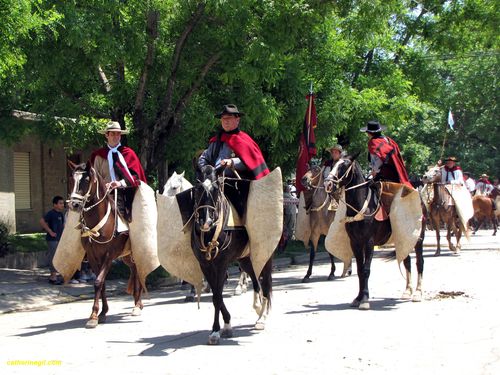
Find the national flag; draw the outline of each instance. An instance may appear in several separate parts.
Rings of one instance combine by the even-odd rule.
[[[301,182],[302,178],[308,169],[308,163],[311,158],[315,156],[317,152],[315,144],[315,139],[314,130],[317,125],[317,118],[314,100],[314,95],[312,92],[305,97],[308,101],[308,105],[304,121],[303,130],[300,136],[299,147],[299,152],[296,167],[296,189],[298,194],[305,189]]]
[[[454,120],[453,115],[451,111],[451,110],[450,108],[448,115],[448,124],[451,130],[454,130]]]

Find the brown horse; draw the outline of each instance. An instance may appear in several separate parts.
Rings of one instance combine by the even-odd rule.
[[[474,210],[474,218],[477,224],[473,230],[473,234],[475,234],[487,219],[492,222],[494,230],[493,236],[495,236],[497,232],[498,221],[495,212],[493,208],[493,203],[492,198],[482,195],[476,195],[472,198],[472,202]]]
[[[128,232],[115,233],[117,221],[115,192],[108,192],[103,179],[89,163],[77,165],[70,163],[72,170],[73,186],[69,201],[69,208],[80,213],[80,219],[82,230],[82,236],[81,241],[86,253],[88,261],[93,271],[97,276],[94,285],[94,303],[90,317],[85,328],[95,328],[98,324],[106,322],[106,314],[109,310],[105,290],[105,279],[112,265],[112,261],[120,257],[129,266],[131,271],[128,283],[127,293],[133,294],[135,306],[131,315],[140,315],[143,305],[141,298],[143,287],[139,279],[136,266],[131,257]],[[102,299],[102,308],[99,314],[99,299]]]
[[[335,216],[335,211],[329,209],[332,204],[333,198],[325,190],[323,185],[324,179],[323,173],[324,168],[317,166],[312,166],[302,178],[301,182],[306,189],[303,191],[304,197],[306,214],[309,216],[308,227],[304,238],[300,238],[304,243],[306,249],[311,241],[309,267],[306,274],[301,282],[308,282],[312,273],[313,264],[321,235],[326,236]],[[327,281],[334,280],[336,267],[334,261],[334,256],[329,253],[331,264],[331,269]],[[351,266],[344,270],[341,277],[345,277],[347,274],[351,275]],[[334,200],[333,205],[337,204]],[[303,206],[298,209],[304,209]]]
[[[436,232],[437,245],[437,249],[434,255],[439,256],[441,251],[440,244],[440,229],[441,223],[446,224],[447,232],[447,238],[449,249],[455,253],[459,251],[461,247],[460,242],[462,231],[452,196],[441,181],[441,168],[437,166],[430,168],[424,175],[422,179],[425,185],[421,192],[422,199],[427,208],[433,227]],[[456,238],[456,245],[452,244],[451,237],[452,230]]]

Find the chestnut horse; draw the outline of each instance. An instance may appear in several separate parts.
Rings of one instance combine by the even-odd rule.
[[[493,236],[495,236],[497,232],[498,221],[493,207],[493,203],[492,198],[488,196],[480,195],[476,195],[472,197],[472,202],[474,210],[474,219],[476,220],[477,224],[473,230],[473,234],[477,234],[476,233],[486,220],[491,220],[494,229]]]
[[[318,246],[319,239],[322,235],[326,236],[335,216],[335,211],[329,209],[332,204],[336,205],[338,201],[334,201],[331,195],[326,192],[323,184],[324,180],[323,171],[325,169],[314,164],[306,173],[302,178],[301,183],[307,189],[302,192],[304,195],[305,206],[298,209],[305,209],[309,218],[308,224],[310,235],[306,238],[301,239],[306,247],[311,243],[310,251],[309,266],[307,272],[302,281],[303,282],[308,282],[312,273],[313,265]],[[331,265],[330,273],[327,280],[334,280],[336,267],[334,261],[334,256],[329,253]],[[341,277],[352,274],[350,265],[348,269],[344,269]]]
[[[116,226],[118,218],[116,211],[116,191],[107,192],[104,180],[89,163],[77,165],[69,163],[73,171],[72,175],[73,185],[69,201],[69,208],[80,213],[80,220],[82,228],[82,236],[81,241],[92,271],[97,275],[94,285],[95,296],[91,314],[85,328],[95,328],[98,324],[106,322],[106,314],[109,310],[105,290],[105,279],[112,265],[112,261],[120,257],[129,266],[131,271],[128,283],[127,292],[134,295],[134,307],[131,315],[140,315],[143,307],[141,296],[143,289],[139,279],[136,266],[131,257],[130,252],[125,249],[130,249],[128,232],[116,233]],[[102,299],[102,308],[99,314],[99,299]]]
[[[440,244],[440,229],[441,223],[446,224],[448,245],[450,250],[455,253],[459,251],[461,247],[460,243],[462,231],[455,205],[452,196],[446,188],[445,184],[441,183],[441,179],[442,167],[434,166],[429,169],[424,175],[422,179],[425,185],[421,192],[422,199],[427,208],[432,225],[436,233],[437,245],[435,256],[439,256],[441,251]],[[456,235],[456,247],[451,240],[452,232]]]

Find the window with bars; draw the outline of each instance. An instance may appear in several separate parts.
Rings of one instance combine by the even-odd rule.
[[[16,210],[31,209],[32,207],[31,195],[30,156],[30,152],[14,152],[14,182],[15,202],[15,206]]]

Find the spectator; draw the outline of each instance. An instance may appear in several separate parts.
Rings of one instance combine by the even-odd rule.
[[[55,196],[52,201],[53,205],[52,209],[46,213],[44,217],[40,219],[40,226],[47,232],[46,237],[49,253],[49,268],[50,272],[49,281],[50,284],[59,285],[63,283],[57,276],[57,272],[53,264],[53,258],[64,228],[65,219],[64,212],[64,199],[60,196]]]

